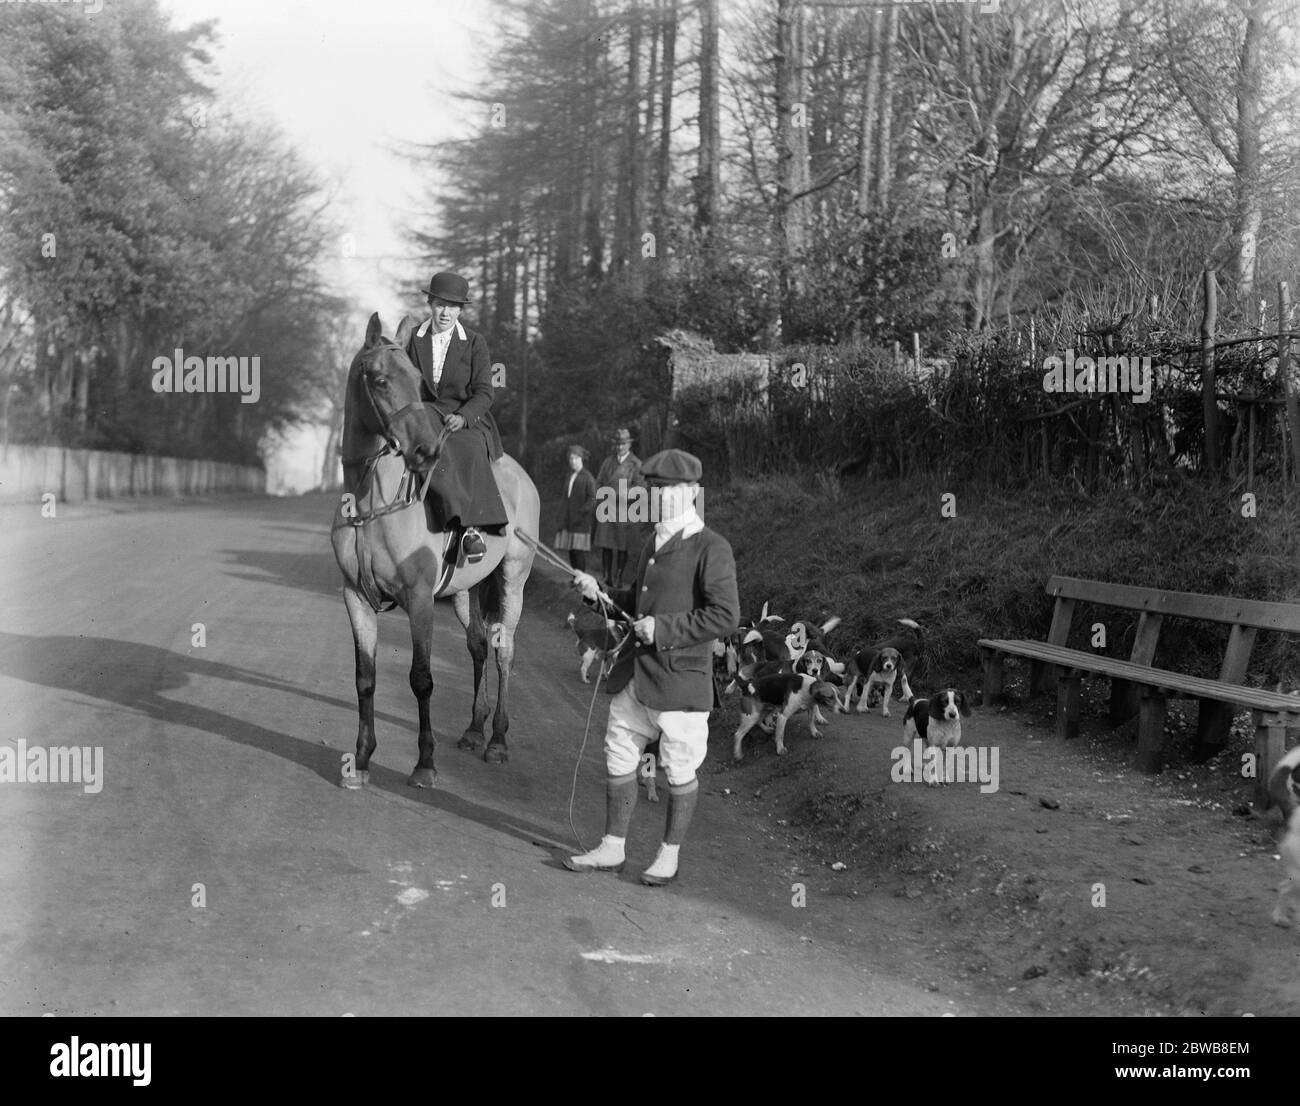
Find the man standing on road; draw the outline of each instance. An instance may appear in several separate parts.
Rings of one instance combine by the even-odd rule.
[[[614,602],[633,617],[634,645],[622,653],[608,678],[607,690],[612,693],[605,740],[607,775],[606,832],[597,848],[564,861],[572,871],[622,870],[625,862],[625,841],[638,793],[636,773],[646,745],[658,737],[669,789],[665,835],[653,864],[641,875],[641,882],[654,887],[672,882],[678,872],[678,853],[694,813],[698,792],[697,771],[707,754],[708,718],[713,699],[712,642],[737,630],[740,619],[734,556],[727,540],[705,526],[695,507],[703,467],[697,457],[673,448],[652,456],[641,469],[647,482],[660,496],[653,536],[642,546],[631,587],[609,592]],[[600,590],[594,576],[579,572],[572,583],[592,603]]]

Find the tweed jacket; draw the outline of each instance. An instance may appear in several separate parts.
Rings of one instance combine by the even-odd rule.
[[[652,646],[637,642],[623,652],[607,680],[607,691],[617,694],[632,681],[638,700],[651,710],[708,711],[713,705],[712,642],[733,633],[741,623],[734,556],[729,541],[707,527],[687,538],[676,532],[656,553],[653,534],[642,546],[632,587],[610,591],[611,599],[635,618],[655,616],[655,632]]]
[[[420,372],[423,380],[422,397],[445,417],[456,412],[466,420],[466,430],[476,430],[485,437],[492,461],[497,459],[504,453],[500,433],[491,411],[494,395],[487,339],[457,322],[449,344],[440,379],[436,387],[433,383],[432,327],[423,327],[424,333],[412,332],[406,351]]]

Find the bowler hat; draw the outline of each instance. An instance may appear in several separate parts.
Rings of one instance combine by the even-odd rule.
[[[660,484],[684,484],[699,483],[702,476],[702,464],[697,457],[687,452],[673,448],[656,453],[642,465],[642,474],[650,482]]]
[[[463,305],[469,301],[469,287],[466,279],[452,272],[438,272],[432,277],[424,296],[431,298],[435,297],[446,301]]]
[[[579,444],[573,444],[568,447],[567,455],[578,454],[584,461],[588,459],[590,455],[587,448]]]
[[[626,428],[619,428],[613,436],[612,441],[617,444],[622,443],[630,444],[633,441],[632,436]]]

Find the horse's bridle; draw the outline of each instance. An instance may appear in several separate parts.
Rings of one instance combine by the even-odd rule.
[[[402,510],[424,499],[433,473],[433,469],[451,432],[444,422],[436,438],[423,483],[416,492],[416,477],[396,435],[392,429],[392,423],[414,408],[425,406],[421,400],[411,403],[394,412],[391,417],[386,417],[374,398],[366,373],[366,363],[380,352],[395,351],[405,355],[405,350],[397,343],[385,340],[360,352],[360,379],[367,400],[380,424],[380,433],[386,444],[375,453],[342,459],[343,466],[362,464],[366,466],[356,486],[359,492],[372,477],[376,463],[383,457],[393,453],[403,459],[405,470],[395,498],[390,502],[371,512],[347,517],[350,525],[361,526],[379,517]]]

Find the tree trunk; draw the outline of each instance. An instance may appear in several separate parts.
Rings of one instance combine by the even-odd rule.
[[[808,188],[807,141],[807,107],[802,94],[803,43],[801,5],[798,0],[778,0],[775,70],[778,160],[777,207],[779,261],[778,276],[783,341],[789,345],[796,336],[793,325],[800,288],[798,269],[807,245],[807,198],[802,195]]]
[[[625,110],[625,123],[624,206],[620,213],[622,220],[623,264],[636,267],[639,256],[639,245],[641,230],[641,205],[644,171],[644,152],[641,137],[640,123],[642,14],[638,0],[631,0],[628,71]]]
[[[885,20],[884,36],[880,51],[882,73],[876,166],[877,184],[877,204],[882,211],[888,206],[892,180],[893,153],[892,148],[892,126],[895,68],[894,59],[898,36],[899,18],[897,5],[890,5]]]
[[[879,90],[882,46],[882,10],[877,8],[871,12],[867,26],[868,41],[866,74],[864,83],[858,156],[857,214],[864,218],[871,209],[872,166],[877,119],[880,109],[880,99]]]
[[[587,190],[585,196],[584,231],[586,254],[586,274],[594,283],[601,280],[604,269],[604,241],[602,229],[602,195],[604,187],[604,154],[600,121],[599,90],[601,86],[601,61],[600,50],[604,39],[591,35],[585,51],[585,59],[587,138]]]
[[[664,0],[662,80],[660,118],[660,139],[656,170],[653,231],[655,235],[656,249],[661,258],[667,255],[665,237],[667,226],[667,207],[671,170],[672,109],[675,73],[675,49],[677,30],[677,0]]]
[[[991,321],[996,273],[995,240],[995,212],[992,198],[986,192],[974,229],[974,258],[971,285],[970,298],[967,309],[967,324],[971,329],[978,330],[985,328]]]
[[[698,170],[695,182],[696,210],[695,228],[700,239],[702,257],[708,267],[713,259],[717,196],[720,191],[720,121],[718,83],[718,0],[702,0],[701,11],[702,22],[700,56],[699,127],[700,136]]]
[[[1263,11],[1267,6],[1267,0],[1256,0],[1254,4],[1245,5],[1246,26],[1240,53],[1236,91],[1237,114],[1236,215],[1237,252],[1236,265],[1237,303],[1244,308],[1253,297],[1256,274],[1258,236],[1262,221],[1262,204],[1260,184],[1260,109],[1262,74]]]

